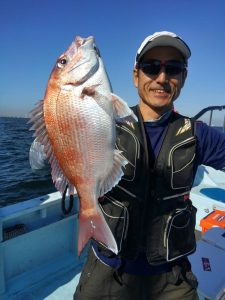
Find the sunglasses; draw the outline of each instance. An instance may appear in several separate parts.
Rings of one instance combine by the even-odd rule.
[[[139,68],[147,75],[158,75],[162,67],[166,68],[165,69],[165,73],[170,76],[180,74],[186,68],[186,64],[183,62],[175,60],[162,61],[153,59],[145,62],[142,62],[138,63],[138,68]]]

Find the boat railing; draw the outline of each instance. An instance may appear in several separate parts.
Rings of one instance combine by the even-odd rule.
[[[217,111],[221,111],[225,109],[225,105],[219,105],[215,106],[209,106],[203,109],[194,116],[193,119],[197,120],[201,117],[206,113],[209,111],[210,112],[209,121],[209,126],[212,126],[212,120],[213,112],[217,110]],[[223,126],[223,132],[225,132],[225,115],[224,117],[223,124],[222,128]]]

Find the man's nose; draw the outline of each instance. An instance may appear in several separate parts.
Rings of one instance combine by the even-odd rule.
[[[164,83],[168,81],[167,75],[166,73],[165,66],[162,66],[160,70],[156,79],[156,81],[160,83]]]

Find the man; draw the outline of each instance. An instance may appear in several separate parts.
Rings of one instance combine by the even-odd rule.
[[[74,296],[75,300],[117,300],[167,300],[176,299],[185,300],[198,299],[197,292],[197,280],[192,272],[187,256],[195,251],[196,246],[194,233],[196,209],[192,205],[189,195],[198,165],[203,164],[211,166],[217,169],[225,166],[225,139],[223,135],[204,124],[182,116],[172,111],[173,103],[178,97],[187,77],[187,66],[191,51],[185,42],[175,34],[170,32],[159,32],[145,38],[137,52],[133,74],[134,84],[137,89],[139,97],[139,105],[133,108],[139,122],[132,125],[117,124],[117,148],[121,150],[129,162],[124,171],[124,175],[119,184],[103,197],[100,201],[101,208],[118,244],[119,253],[116,255],[94,240],[89,251],[88,259],[84,268]]]

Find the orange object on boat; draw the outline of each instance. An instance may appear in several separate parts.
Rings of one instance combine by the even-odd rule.
[[[215,210],[209,214],[200,221],[200,225],[202,228],[202,233],[206,232],[209,229],[213,227],[220,227],[225,228],[225,211]]]

